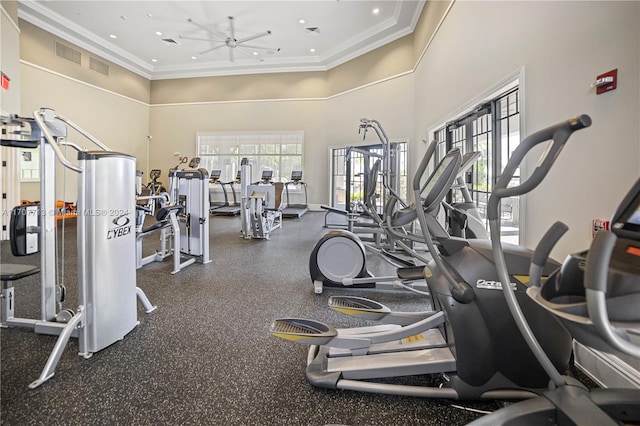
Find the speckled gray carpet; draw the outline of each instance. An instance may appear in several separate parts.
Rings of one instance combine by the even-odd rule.
[[[466,423],[479,415],[452,407],[445,401],[318,389],[309,385],[304,378],[307,347],[272,337],[268,332],[269,324],[277,317],[310,317],[342,327],[364,324],[326,308],[327,299],[335,290],[314,296],[308,272],[308,255],[323,232],[323,214],[311,212],[301,218],[285,220],[283,228],[275,231],[269,241],[239,239],[240,221],[238,217],[212,217],[211,222],[211,263],[191,265],[176,275],[171,275],[171,260],[148,265],[137,271],[137,282],[158,309],[149,315],[139,308],[139,326],[124,339],[86,360],[78,357],[78,343],[72,339],[62,357],[53,378],[36,390],[28,390],[27,385],[38,377],[55,342],[55,338],[13,328],[1,330],[1,423],[8,425],[319,425],[458,425]],[[39,311],[39,276],[23,279],[16,286],[16,316],[36,318]],[[66,226],[66,284],[69,291],[67,307],[75,308],[76,262],[75,223],[70,220]],[[372,296],[393,308],[420,309],[426,302],[405,293],[379,293]],[[2,242],[2,262],[39,264],[39,257],[12,259],[8,242]],[[498,407],[490,402],[464,405],[485,409]]]

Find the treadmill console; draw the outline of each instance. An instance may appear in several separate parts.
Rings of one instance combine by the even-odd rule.
[[[214,183],[218,181],[220,179],[221,175],[221,170],[211,170],[210,175],[210,181]]]
[[[262,173],[261,180],[266,183],[270,183],[271,180],[273,176],[273,171],[271,170],[263,170]]]
[[[291,174],[291,181],[296,182],[300,182],[302,179],[302,171],[292,171]]]

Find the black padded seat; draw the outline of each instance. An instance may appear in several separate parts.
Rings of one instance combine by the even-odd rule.
[[[170,226],[171,224],[169,221],[169,216],[171,212],[175,211],[177,216],[179,214],[183,211],[183,206],[171,206],[158,209],[156,215],[156,219],[158,222],[152,225],[147,228],[142,230],[141,234],[148,234],[161,228]]]
[[[36,274],[40,272],[40,268],[32,265],[14,264],[0,264],[0,281],[15,281]]]

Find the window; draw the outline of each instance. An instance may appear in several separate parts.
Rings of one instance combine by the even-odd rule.
[[[20,179],[22,182],[39,181],[40,177],[40,147],[28,149],[26,148],[21,148],[20,155]]]
[[[493,186],[511,155],[520,142],[520,111],[519,88],[516,86],[482,104],[469,113],[451,120],[444,126],[436,130],[433,135],[438,144],[436,155],[436,162],[452,148],[460,148],[462,153],[478,151],[482,154],[467,179],[472,197],[482,215],[486,218],[486,206]],[[519,199],[515,197],[501,200],[501,224],[503,241],[518,244],[520,232],[519,213]],[[450,203],[463,201],[458,190],[449,195]],[[519,184],[520,174],[518,169],[510,185],[514,186]]]
[[[231,132],[227,133],[197,132],[197,152],[201,159],[200,166],[209,170],[221,170],[220,180],[224,182],[234,180],[240,168],[240,160],[247,157],[252,165],[252,181],[259,180],[264,170],[273,171],[273,181],[286,181],[290,178],[292,170],[303,170],[303,147],[304,131],[281,131],[277,132]]]

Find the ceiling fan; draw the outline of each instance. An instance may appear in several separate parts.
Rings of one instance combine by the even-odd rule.
[[[274,49],[266,47],[251,45],[245,43],[271,34],[271,30],[238,39],[235,35],[234,16],[228,16],[229,24],[229,35],[226,36],[212,29],[200,24],[189,18],[187,21],[206,31],[212,38],[200,38],[184,36],[179,36],[181,39],[212,42],[219,44],[198,53],[202,55],[226,46],[229,48],[229,60],[234,63],[234,49],[241,53],[256,60],[263,61],[263,59],[254,54],[250,53],[242,48],[257,49],[270,54],[276,54],[281,48]]]

